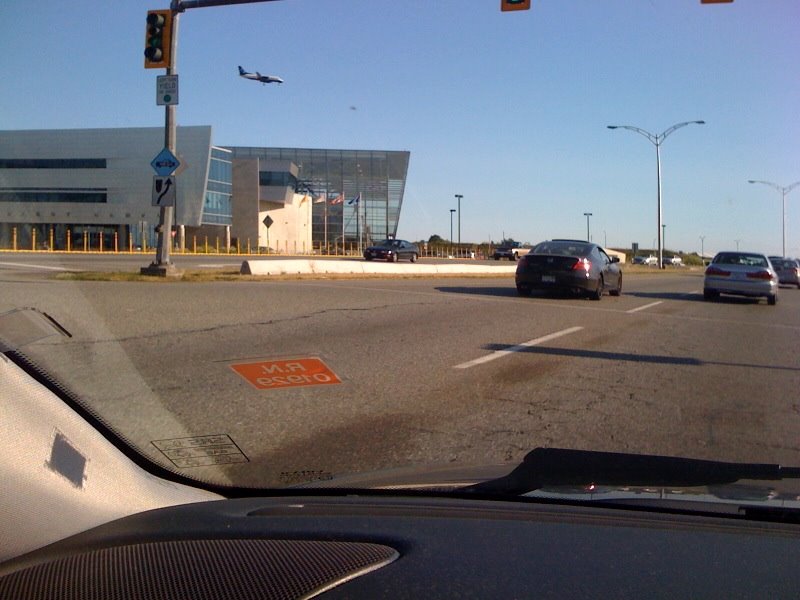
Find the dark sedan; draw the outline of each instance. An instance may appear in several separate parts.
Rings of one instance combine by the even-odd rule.
[[[617,257],[611,257],[598,245],[584,241],[570,240],[553,240],[540,243],[528,254],[520,259],[516,272],[516,287],[520,295],[529,296],[533,290],[548,290],[586,295],[595,300],[599,300],[607,289],[611,295],[620,295],[622,290],[622,274]]]
[[[366,260],[379,259],[395,262],[401,259],[407,259],[412,262],[416,262],[419,256],[419,250],[416,245],[405,240],[387,239],[366,248],[364,252],[364,256]]]

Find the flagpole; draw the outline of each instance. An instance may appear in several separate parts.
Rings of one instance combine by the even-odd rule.
[[[357,227],[358,253],[361,254],[362,252],[362,246],[361,248],[362,243],[360,227],[360,202],[357,196],[356,201],[356,213]]]

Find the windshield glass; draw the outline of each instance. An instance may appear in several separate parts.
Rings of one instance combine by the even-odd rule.
[[[591,0],[532,2],[529,10],[501,11],[501,0],[440,3],[423,0],[290,0],[189,8],[172,18],[174,53],[150,39],[146,12],[169,7],[132,0],[61,3],[4,1],[6,54],[0,101],[0,315],[31,307],[56,323],[46,336],[25,336],[17,347],[142,455],[161,466],[204,483],[263,488],[309,484],[380,471],[517,463],[534,447],[553,447],[799,465],[800,288],[719,268],[713,291],[703,277],[710,261],[768,267],[766,256],[800,257],[800,134],[798,78],[800,4],[795,0],[706,4],[698,0]],[[583,257],[595,244],[609,253],[569,267],[525,258],[528,253]],[[405,239],[401,252],[366,252],[370,245],[397,247]]]

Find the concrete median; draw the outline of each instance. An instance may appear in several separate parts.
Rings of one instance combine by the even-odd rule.
[[[515,272],[516,265],[458,264],[440,264],[396,263],[350,260],[326,260],[304,259],[274,260],[263,259],[243,261],[240,271],[241,274],[254,275],[313,274],[360,274],[413,275],[460,274],[468,275],[489,274],[511,274]]]

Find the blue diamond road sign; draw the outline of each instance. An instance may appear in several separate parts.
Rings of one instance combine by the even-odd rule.
[[[151,165],[158,176],[165,177],[173,174],[174,172],[180,165],[178,158],[167,148],[163,148],[156,157],[152,160]]]

